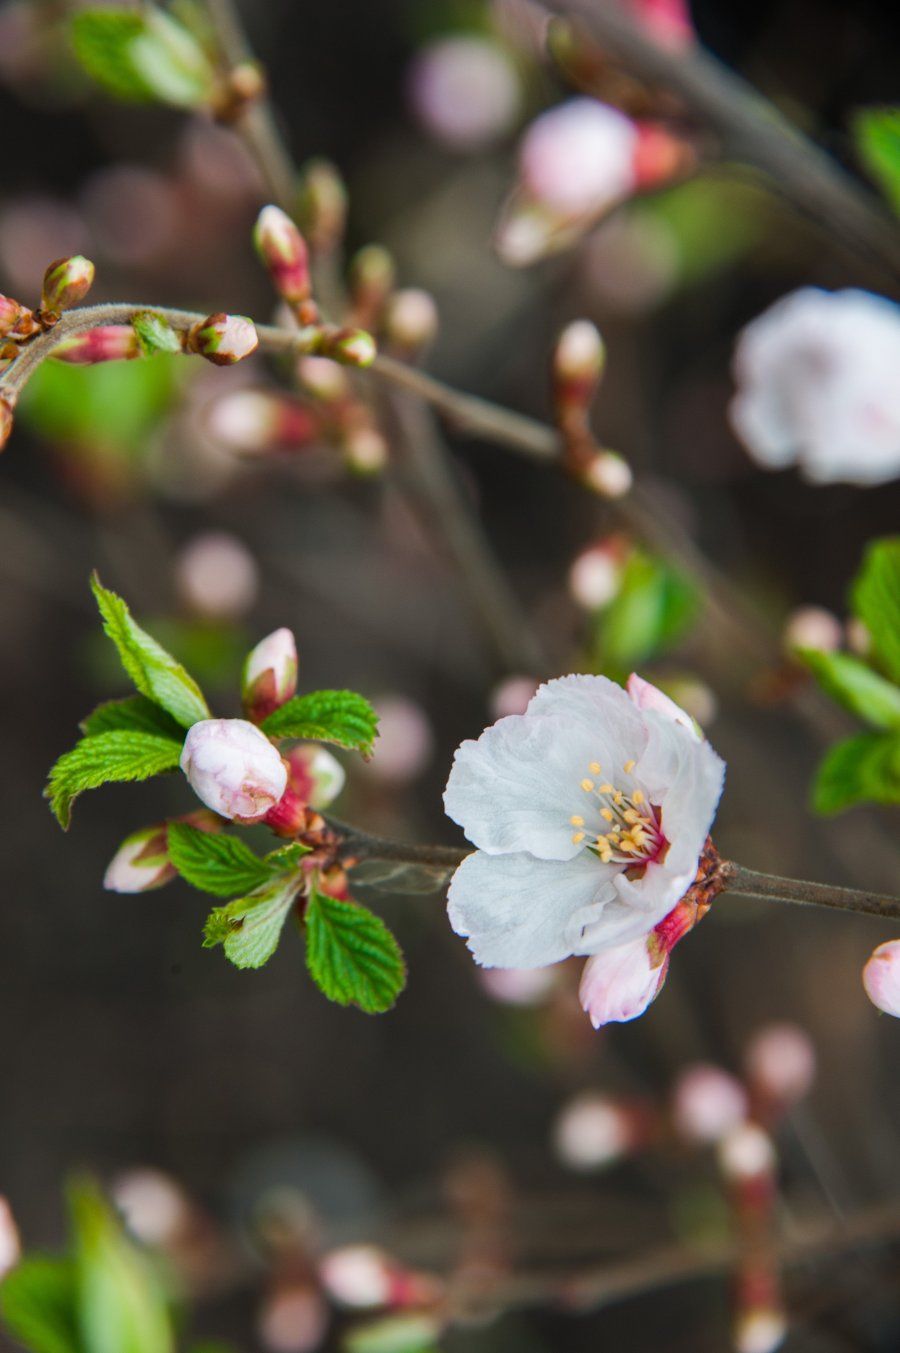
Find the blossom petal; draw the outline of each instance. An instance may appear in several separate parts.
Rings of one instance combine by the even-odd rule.
[[[448,913],[454,932],[465,937],[476,960],[487,967],[530,968],[545,966],[586,951],[579,947],[584,926],[602,913],[606,902],[614,896],[612,882],[617,868],[604,865],[586,851],[567,862],[538,860],[525,853],[491,856],[479,850],[465,859],[451,881],[448,898]]]
[[[619,767],[629,760],[637,759],[648,741],[643,719],[636,705],[622,687],[605,677],[591,674],[573,674],[546,682],[538,690],[528,705],[527,715],[551,715],[567,720],[575,730],[582,748],[580,760],[575,769],[580,778],[591,760],[599,761],[603,767],[603,773],[612,777]]]

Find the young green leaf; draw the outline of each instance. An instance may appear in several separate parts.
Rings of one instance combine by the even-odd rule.
[[[698,609],[698,598],[693,588],[679,574],[657,559],[636,550],[626,565],[617,595],[598,618],[596,640],[599,663],[606,672],[615,675],[625,674],[674,645],[693,621]]]
[[[74,1255],[77,1280],[80,1346],[92,1353],[174,1353],[175,1343],[172,1321],[156,1271],[147,1258],[126,1235],[119,1221],[92,1182],[80,1181],[69,1190],[74,1237]]]
[[[214,89],[214,71],[199,42],[183,25],[155,6],[148,6],[141,12],[125,9],[101,8],[84,10],[73,17],[71,31],[75,55],[86,72],[113,97],[131,101],[157,101],[180,107],[197,107],[209,101]]]
[[[900,803],[900,732],[868,733],[840,742],[831,748],[820,765],[813,788],[813,806],[818,813],[830,815],[864,802],[883,804]]]
[[[33,1353],[84,1353],[78,1329],[76,1273],[71,1260],[35,1255],[26,1258],[7,1275],[0,1286],[0,1310],[6,1329]]]
[[[179,663],[134,621],[124,600],[115,593],[103,587],[95,573],[92,577],[91,584],[104,624],[104,630],[117,648],[123,667],[139,691],[164,709],[183,727],[189,727],[194,723],[210,717],[210,712],[199,686]]]
[[[406,970],[402,953],[393,935],[376,915],[357,903],[335,899],[312,887],[305,914],[307,966],[313,979],[328,998],[342,1005],[355,1004],[368,1013],[380,1013],[392,1007],[405,984]]]
[[[240,839],[234,835],[205,832],[184,822],[170,822],[168,830],[168,852],[171,863],[192,886],[216,896],[228,897],[249,892],[270,882],[273,870]]]
[[[857,112],[853,120],[853,128],[858,153],[864,167],[879,186],[895,211],[900,212],[900,107],[868,107]]]
[[[148,310],[141,312],[134,317],[132,324],[140,346],[145,355],[152,355],[163,352],[168,353],[180,353],[184,350],[181,336],[161,313]]]
[[[854,583],[852,598],[855,612],[865,625],[871,637],[873,658],[895,682],[900,683],[900,535],[875,541],[868,546],[861,570]]]
[[[258,968],[264,965],[275,951],[284,925],[302,881],[297,875],[284,875],[276,882],[213,910],[208,917],[204,929],[204,947],[213,947],[221,943],[229,960],[238,968]]]
[[[128,730],[152,733],[183,741],[184,729],[164,710],[141,694],[103,702],[81,721],[80,728],[85,735],[90,736],[105,732]]]
[[[268,853],[263,857],[263,861],[268,868],[272,877],[296,869],[303,857],[311,852],[311,848],[299,842],[291,842]]]
[[[154,99],[153,92],[133,65],[129,50],[145,28],[143,17],[135,10],[118,10],[110,9],[84,10],[74,16],[71,26],[72,45],[77,59],[86,72],[112,96],[123,100],[146,101]]]
[[[371,756],[377,729],[377,715],[367,700],[354,692],[338,690],[324,690],[293,697],[266,718],[260,727],[270,736],[331,742],[344,747],[360,751],[365,756]]]
[[[862,720],[877,728],[887,729],[900,727],[900,688],[884,678],[859,659],[849,654],[811,649],[796,649],[796,655],[812,672],[818,683],[829,695]]]
[[[111,782],[141,781],[178,767],[181,750],[181,742],[154,734],[130,730],[117,730],[84,738],[72,750],[60,757],[51,770],[46,793],[54,813],[63,828],[69,828],[73,800],[83,792]]]

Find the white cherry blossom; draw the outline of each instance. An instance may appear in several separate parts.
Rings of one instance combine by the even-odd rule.
[[[458,867],[449,890],[449,916],[454,930],[466,938],[476,960],[486,967],[541,967],[574,955],[592,955],[647,935],[670,912],[692,884],[722,789],[724,764],[677,706],[647,707],[642,708],[618,684],[598,675],[572,675],[548,682],[538,690],[523,715],[505,717],[458,749],[443,800],[447,812],[477,849]]]

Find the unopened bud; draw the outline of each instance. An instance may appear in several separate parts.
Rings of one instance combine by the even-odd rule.
[[[311,247],[316,253],[327,253],[336,245],[343,235],[347,209],[347,192],[341,176],[335,166],[325,159],[314,159],[302,167],[300,175],[299,207],[305,232]]]
[[[222,621],[233,619],[247,612],[255,602],[259,584],[259,570],[254,556],[240,539],[225,532],[206,532],[193,538],[178,555],[175,562],[175,579],[180,595],[191,610],[204,618]]]
[[[107,868],[104,878],[104,887],[108,890],[127,894],[138,893],[161,887],[177,874],[169,859],[167,845],[167,823],[160,823],[132,833],[124,840]]]
[[[136,1168],[123,1173],[114,1180],[110,1192],[113,1200],[131,1234],[144,1244],[156,1248],[166,1249],[176,1244],[191,1226],[193,1210],[189,1201],[178,1184],[162,1171],[150,1168]]]
[[[387,1254],[376,1246],[359,1244],[341,1247],[326,1254],[319,1264],[319,1276],[326,1291],[333,1300],[345,1307],[359,1309],[375,1308],[389,1305],[393,1279],[393,1262]]]
[[[310,829],[310,806],[289,786],[278,801],[269,810],[261,820],[274,834],[291,840]]]
[[[688,1068],[680,1074],[674,1087],[672,1099],[672,1119],[675,1130],[681,1138],[692,1145],[706,1145],[715,1143],[745,1120],[748,1110],[747,1096],[743,1087],[737,1079],[713,1064],[697,1064]]]
[[[260,821],[281,798],[287,786],[287,769],[276,747],[250,722],[240,719],[211,719],[199,721],[188,730],[180,760],[181,768],[198,797],[210,808],[222,816],[238,822],[249,823]]]
[[[656,997],[665,981],[668,967],[668,954],[660,956],[648,942],[650,936],[644,935],[626,943],[602,950],[588,959],[584,968],[579,989],[579,999],[595,1030],[611,1022],[627,1022],[643,1014]]]
[[[434,749],[434,733],[426,713],[420,704],[402,694],[376,696],[373,703],[378,719],[378,737],[376,755],[365,766],[365,773],[372,778],[383,782],[397,785],[411,782],[419,776],[431,759]]]
[[[783,1344],[788,1332],[788,1324],[784,1311],[764,1308],[754,1308],[737,1313],[733,1330],[733,1346],[736,1353],[774,1353]]]
[[[799,1026],[785,1023],[767,1025],[752,1038],[746,1049],[744,1062],[747,1079],[754,1096],[768,1109],[784,1110],[797,1103],[809,1093],[815,1078],[816,1068],[816,1053],[809,1035]]]
[[[242,680],[242,698],[245,713],[250,720],[257,724],[292,697],[296,691],[298,659],[294,636],[288,628],[280,628],[259,642],[248,656],[244,665]]]
[[[5,1197],[0,1196],[0,1279],[16,1266],[21,1256],[21,1245],[18,1229],[10,1205]]]
[[[874,1005],[883,1012],[896,1017],[900,1017],[900,939],[883,943],[876,948],[863,968],[862,980],[866,993]]]
[[[132,325],[111,325],[97,327],[87,332],[65,340],[53,349],[53,357],[71,364],[89,365],[118,360],[133,360],[141,355],[140,343]]]
[[[401,355],[408,358],[419,354],[432,343],[438,328],[438,311],[433,297],[427,291],[417,288],[407,288],[397,291],[390,299],[386,307],[383,326],[386,339],[390,346]]]
[[[196,353],[217,366],[232,365],[252,354],[258,346],[259,339],[255,326],[250,318],[217,312],[192,327],[188,335],[187,346],[189,351]]]
[[[353,319],[360,326],[373,327],[378,323],[384,306],[394,286],[396,273],[393,257],[387,249],[377,244],[370,244],[360,249],[351,262],[349,272],[349,282]]]
[[[588,1172],[606,1167],[632,1154],[649,1140],[653,1119],[644,1106],[617,1100],[592,1092],[586,1092],[572,1099],[563,1109],[556,1121],[553,1131],[553,1138],[556,1154],[562,1163],[573,1170]]]
[[[94,280],[95,272],[94,264],[84,256],[77,255],[57,260],[48,267],[44,275],[41,300],[41,310],[55,314],[75,306],[86,296]]]
[[[633,474],[626,460],[615,452],[602,450],[594,454],[583,468],[579,470],[578,477],[585,486],[602,497],[613,500],[623,497],[630,491],[633,481]]]
[[[345,371],[332,361],[324,357],[304,356],[299,359],[297,366],[298,379],[305,393],[327,404],[334,404],[348,397],[350,393],[350,379]]]
[[[388,446],[386,440],[377,428],[367,423],[350,429],[342,436],[342,446],[345,466],[352,472],[362,476],[378,474],[384,469],[388,461]]]
[[[14,422],[13,404],[7,398],[0,396],[0,452],[4,449],[7,444],[13,430]]]
[[[285,753],[288,770],[289,786],[299,798],[311,808],[318,811],[326,810],[340,794],[345,784],[346,772],[334,755],[325,748],[312,744],[298,744]]]
[[[284,450],[297,450],[310,444],[318,434],[318,421],[301,402],[279,393],[257,390],[239,390],[225,395],[211,404],[206,417],[206,427],[211,436],[233,451],[246,454]],[[328,363],[329,368],[334,369],[334,363]]]
[[[31,336],[39,331],[40,327],[31,310],[12,298],[0,295],[0,339],[8,339],[12,341],[20,341]]]
[[[737,1127],[722,1139],[718,1153],[719,1166],[726,1179],[737,1185],[770,1180],[774,1174],[776,1166],[776,1154],[771,1139],[763,1129],[751,1123],[746,1123]]]
[[[576,400],[583,406],[590,401],[602,374],[605,362],[605,348],[599,331],[594,324],[587,320],[575,320],[562,331],[557,341],[553,357],[553,373],[557,400],[568,402]]]
[[[633,170],[636,188],[649,190],[685,177],[697,167],[699,156],[695,144],[684,136],[679,135],[656,123],[643,122],[637,124],[638,138],[634,151]]]
[[[319,355],[348,366],[362,368],[370,366],[377,355],[377,349],[375,341],[371,334],[364,329],[352,328],[339,328],[335,329],[323,329],[316,342],[315,352]]]
[[[280,1284],[266,1296],[257,1319],[257,1332],[259,1341],[266,1353],[311,1353],[322,1346],[328,1323],[328,1310],[322,1294],[310,1283],[290,1282]]]
[[[619,537],[613,537],[589,547],[578,556],[570,567],[568,579],[570,593],[575,601],[587,611],[596,611],[609,604],[617,595],[621,585],[623,570],[629,550],[628,544]]]
[[[280,296],[290,304],[295,305],[308,301],[311,295],[311,282],[307,247],[299,229],[286,213],[276,206],[268,205],[260,212],[254,231],[254,244]]]
[[[842,646],[843,631],[839,620],[834,614],[823,608],[812,606],[796,608],[789,616],[782,633],[782,642],[786,652],[791,653],[798,649],[808,648],[823,651],[836,651]]]

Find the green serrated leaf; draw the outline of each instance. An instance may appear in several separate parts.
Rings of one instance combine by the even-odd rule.
[[[134,317],[132,324],[140,346],[145,355],[149,356],[160,353],[181,353],[183,349],[181,336],[161,313],[149,310],[141,312]]]
[[[865,734],[840,742],[829,750],[819,768],[813,788],[813,806],[818,813],[830,815],[861,803],[891,804],[900,802],[900,732]]]
[[[73,50],[82,67],[104,90],[115,98],[131,101],[156,101],[180,107],[199,107],[211,98],[215,82],[213,69],[201,45],[186,28],[157,7],[147,7],[142,12],[104,8],[83,10],[73,18],[71,29]]]
[[[865,663],[850,654],[809,649],[796,649],[796,656],[811,670],[820,686],[833,698],[858,717],[876,728],[885,729],[900,727],[900,688],[881,676]]]
[[[292,842],[266,854],[263,859],[272,876],[295,869],[299,864],[303,857],[311,853],[311,847],[299,842]]]
[[[871,637],[873,659],[895,682],[900,683],[900,535],[872,542],[867,548],[862,567],[853,585],[852,600],[855,612],[865,625]]]
[[[6,1329],[33,1353],[84,1353],[78,1332],[76,1271],[71,1260],[34,1255],[27,1257],[7,1275],[0,1286],[0,1310]]]
[[[895,211],[900,212],[900,107],[883,106],[860,110],[854,115],[852,125],[857,151],[864,167],[883,192]]]
[[[111,731],[130,730],[153,733],[179,740],[183,739],[183,728],[158,705],[141,695],[103,702],[81,721],[80,727],[83,733],[89,736]]]
[[[46,793],[54,813],[63,828],[67,829],[70,824],[72,805],[77,796],[87,790],[97,788],[107,783],[141,781],[178,767],[182,747],[180,742],[159,735],[130,730],[119,730],[86,737],[57,761],[51,770]]]
[[[297,876],[286,875],[268,886],[213,910],[208,917],[204,929],[204,948],[222,944],[226,955],[235,966],[243,969],[262,967],[276,950],[285,921],[303,881]]]
[[[307,966],[313,979],[328,998],[342,1005],[355,1004],[368,1013],[381,1013],[392,1006],[405,985],[406,969],[402,953],[394,937],[378,916],[359,904],[330,897],[312,886],[305,914]]]
[[[171,822],[168,831],[168,849],[170,862],[191,885],[214,896],[228,897],[249,892],[271,882],[273,870],[241,840],[233,835],[205,832],[184,822]]]
[[[270,736],[329,742],[362,752],[366,756],[371,756],[377,729],[377,715],[368,701],[356,692],[340,690],[324,690],[293,697],[266,718],[260,727]]]
[[[165,710],[183,727],[189,727],[196,722],[210,717],[210,712],[199,686],[179,663],[134,621],[124,600],[115,593],[103,587],[96,573],[92,577],[91,586],[103,619],[105,631],[115,645],[124,669],[140,692]]]
[[[119,1221],[92,1181],[79,1181],[70,1189],[69,1198],[73,1225],[75,1266],[77,1277],[79,1327],[85,1353],[174,1353],[175,1343],[172,1323],[163,1291],[153,1266],[126,1235]]]

